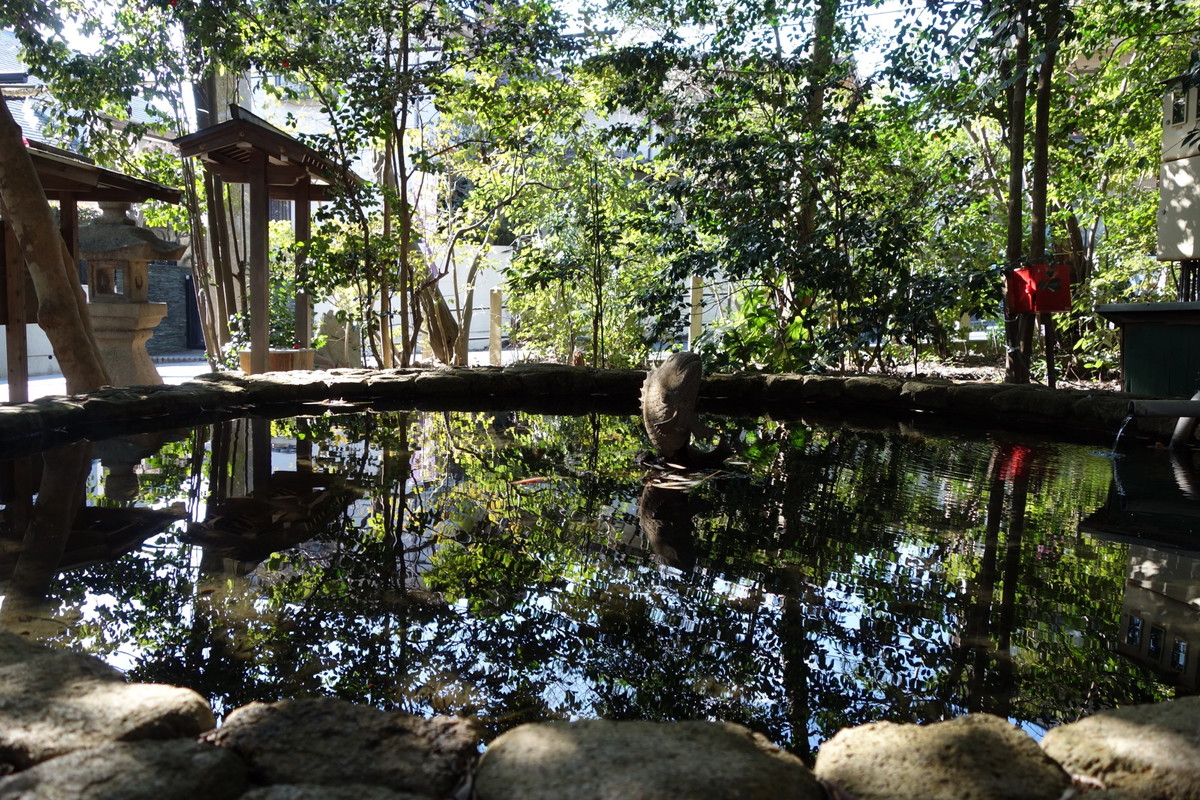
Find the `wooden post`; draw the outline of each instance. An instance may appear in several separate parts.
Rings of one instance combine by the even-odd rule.
[[[703,309],[703,282],[699,275],[693,275],[691,280],[690,301],[690,319],[688,348],[694,351],[695,343],[702,333]]]
[[[77,271],[79,258],[78,206],[76,197],[68,193],[61,193],[59,200],[60,222],[60,231],[72,260],[71,268]]]
[[[1180,261],[1179,280],[1179,302],[1191,302],[1197,300],[1197,267],[1200,262],[1192,260]]]
[[[0,202],[0,215],[4,216],[0,246],[3,251],[2,265],[4,280],[4,294],[0,301],[5,303],[5,333],[7,362],[8,402],[21,403],[29,401],[28,382],[29,377],[26,328],[25,265],[18,248],[16,238],[8,220],[6,211]]]
[[[295,300],[295,344],[301,348],[310,348],[312,341],[312,315],[311,300],[304,287],[307,276],[306,257],[311,234],[311,202],[310,198],[311,178],[306,174],[297,184],[294,205],[294,236],[298,246],[296,252],[296,272],[299,285]]]
[[[1051,389],[1056,389],[1055,348],[1056,327],[1052,313],[1042,313],[1041,316],[1043,325],[1045,346],[1047,377],[1047,386]]]
[[[267,155],[256,147],[251,151],[249,228],[250,227],[248,260],[249,276],[251,346],[251,373],[258,374],[267,371],[269,343],[270,278],[269,271],[269,195],[267,179]]]
[[[257,497],[268,498],[270,489],[272,473],[272,452],[271,421],[263,418],[250,419],[250,457],[249,494]]]
[[[502,359],[501,323],[502,319],[502,294],[500,289],[494,287],[490,292],[489,362],[493,366],[502,366]]]

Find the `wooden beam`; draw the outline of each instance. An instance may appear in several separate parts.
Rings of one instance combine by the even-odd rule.
[[[308,202],[327,202],[334,199],[333,191],[328,185],[310,184],[308,190]],[[297,186],[270,186],[270,195],[272,199],[289,200],[295,200],[297,196]]]
[[[97,167],[30,152],[31,158],[34,163],[36,171],[43,185],[56,185],[56,180],[71,185],[82,187],[95,187],[99,182],[99,172]]]
[[[252,161],[228,157],[224,153],[214,152],[202,160],[208,168],[228,183],[249,183],[251,171],[255,168]],[[283,185],[294,186],[298,181],[310,176],[310,172],[301,165],[291,162],[285,164],[269,163],[267,169],[267,183],[273,186]]]
[[[97,186],[97,181],[90,181],[76,180],[70,177],[48,173],[44,175],[39,172],[39,179],[48,198],[58,194],[88,192],[94,190]]]
[[[250,192],[249,274],[251,353],[251,373],[260,374],[267,370],[269,344],[269,298],[270,286],[268,240],[269,218],[269,198],[267,178],[267,157],[260,151],[253,151],[252,156],[252,166],[249,183]]]

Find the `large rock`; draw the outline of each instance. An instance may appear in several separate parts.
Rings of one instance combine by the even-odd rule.
[[[88,655],[33,645],[6,633],[0,635],[0,765],[17,771],[73,751],[116,741],[194,737],[213,727],[214,719],[209,703],[192,690],[156,684],[127,684],[119,672]]]
[[[847,791],[859,800],[1058,800],[1071,783],[1070,778],[1029,736],[1001,718],[984,714],[975,714],[926,726],[878,722],[841,731],[819,749],[815,770],[817,777]]]
[[[489,746],[476,775],[475,790],[478,800],[694,800],[713,798],[823,800],[823,788],[799,759],[770,744],[764,737],[735,724],[702,722],[659,723],[640,721],[587,720],[576,722],[555,722],[523,725],[502,735]]]
[[[246,787],[246,769],[234,753],[187,739],[168,741],[114,743],[77,751],[42,763],[25,771],[0,779],[0,800],[187,800],[231,800],[240,796]]]
[[[481,732],[477,722],[461,718],[437,717],[428,720],[398,711],[382,711],[331,698],[281,701],[273,704],[253,703],[230,713],[223,726],[205,737],[207,741],[236,751],[247,763],[256,782],[268,784],[316,784],[332,786],[354,783],[377,785],[395,790],[441,797],[453,790],[477,755]]]
[[[1052,729],[1044,737],[1042,746],[1046,753],[1064,766],[1069,772],[1097,780],[1109,789],[1122,790],[1136,798],[1168,798],[1172,800],[1200,800],[1200,697],[1187,697],[1164,703],[1132,706],[1104,711],[1079,721]]]

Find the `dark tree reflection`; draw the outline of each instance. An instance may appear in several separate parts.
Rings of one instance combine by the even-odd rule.
[[[1079,533],[1080,519],[1103,502],[1111,465],[1080,447],[924,436],[914,431],[834,430],[793,422],[750,421],[737,430],[742,461],[723,469],[683,476],[646,475],[634,460],[643,436],[638,419],[405,412],[276,422],[238,421],[172,444],[139,467],[138,502],[185,502],[191,519],[126,557],[65,573],[55,567],[40,569],[41,594],[70,624],[55,638],[103,654],[138,679],[188,684],[210,697],[220,713],[250,701],[324,694],[417,713],[476,714],[495,733],[525,721],[578,717],[735,720],[806,756],[842,726],[880,719],[929,721],[980,709],[1038,728],[1092,707],[1165,696],[1164,684],[1108,647],[1120,623],[1127,548]],[[5,518],[31,531],[32,508],[7,497]]]

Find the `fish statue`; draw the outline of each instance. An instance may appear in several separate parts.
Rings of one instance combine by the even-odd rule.
[[[699,422],[696,412],[702,375],[702,363],[699,356],[689,351],[675,352],[648,374],[642,386],[641,401],[643,423],[648,436],[658,455],[668,463],[687,467],[721,462],[733,452],[723,439],[713,451],[701,451],[691,444],[692,437],[709,440],[717,431]]]

